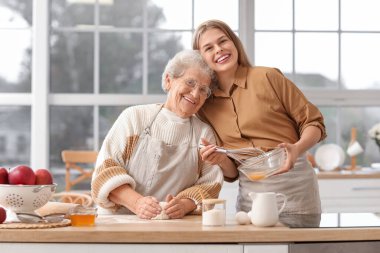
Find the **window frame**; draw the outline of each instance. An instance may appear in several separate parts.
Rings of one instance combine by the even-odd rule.
[[[49,109],[50,105],[71,106],[89,105],[94,107],[94,149],[98,150],[101,144],[98,140],[99,130],[99,106],[125,106],[142,103],[157,103],[165,100],[167,95],[147,94],[148,87],[147,72],[148,74],[147,36],[152,30],[144,26],[143,38],[144,36],[143,53],[144,60],[143,69],[143,93],[138,95],[118,94],[99,94],[99,73],[94,70],[94,86],[95,90],[93,94],[50,94],[49,89],[49,31],[50,27],[49,16],[50,0],[37,0],[33,4],[32,50],[33,54],[32,65],[32,93],[0,93],[0,105],[22,105],[31,106],[31,118],[32,122],[31,135],[31,155],[30,159],[32,167],[49,167]],[[380,90],[354,90],[330,89],[326,90],[310,89],[302,90],[309,100],[318,106],[326,106],[337,107],[339,116],[339,108],[351,106],[361,107],[368,106],[380,106]],[[255,32],[260,31],[254,29],[254,0],[239,0],[239,25],[238,32],[250,58],[254,64]],[[104,28],[99,27],[95,31],[95,45],[94,52],[99,52],[99,31]],[[339,33],[339,37],[344,33],[359,33],[364,31],[341,31],[339,22],[339,30],[334,32]],[[94,66],[99,65],[99,53],[94,53]],[[288,31],[294,33],[294,0],[293,1],[293,29]],[[95,20],[98,20],[99,10],[95,7]],[[339,38],[339,65],[341,56]],[[368,33],[380,33],[380,31],[368,31]],[[144,19],[147,19],[146,12],[144,10]],[[342,73],[339,66],[339,79]],[[293,62],[295,57],[293,49]],[[341,1],[339,0],[339,12]],[[159,28],[154,30],[161,31]],[[336,140],[338,144],[340,140]]]

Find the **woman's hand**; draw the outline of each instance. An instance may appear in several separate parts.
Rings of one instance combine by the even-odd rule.
[[[135,207],[135,212],[138,217],[144,219],[150,219],[158,215],[161,211],[162,210],[157,199],[151,196],[148,196],[144,197],[140,197],[140,198],[136,200]]]
[[[207,140],[203,139],[201,139],[202,143],[205,147],[204,147],[200,149],[200,153],[202,160],[209,163],[213,165],[219,165],[223,172],[224,177],[232,179],[234,179],[238,176],[238,172],[235,164],[226,154],[222,153],[216,152],[217,146],[213,144],[210,144]]]
[[[164,209],[165,213],[172,219],[177,219],[182,218],[189,212],[195,209],[196,207],[195,203],[192,200],[188,199],[180,199],[175,197],[170,194],[166,197],[167,204],[165,208]]]
[[[210,144],[207,140],[203,139],[202,138],[202,143],[204,146],[204,147],[200,149],[200,153],[202,160],[209,163],[213,165],[221,164],[228,159],[229,159],[227,155],[223,153],[216,152],[217,146],[213,144]]]
[[[282,167],[277,174],[281,174],[287,172],[291,169],[292,169],[297,159],[300,154],[297,145],[288,143],[282,143],[278,145],[278,147],[283,148],[285,148],[287,154],[287,158],[284,165]]]

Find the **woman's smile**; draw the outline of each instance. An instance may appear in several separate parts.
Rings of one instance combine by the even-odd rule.
[[[218,63],[223,63],[227,61],[229,58],[230,60],[231,54],[225,54],[223,55],[218,57],[215,62]]]

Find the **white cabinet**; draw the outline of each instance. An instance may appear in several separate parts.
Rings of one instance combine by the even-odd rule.
[[[376,179],[319,179],[319,189],[323,212],[380,212],[380,178]]]
[[[220,193],[219,196],[220,199],[225,199],[226,201],[226,210],[227,216],[232,216],[233,218],[236,212],[236,203],[239,187],[239,183],[240,182],[236,181],[232,183],[224,182]]]
[[[288,253],[288,244],[265,244],[259,245],[261,244],[255,244],[249,245],[245,244],[244,247],[244,253]]]
[[[195,252],[200,253],[243,253],[243,245],[233,245],[211,244],[198,245],[190,244],[89,244],[69,243],[65,244],[55,243],[0,243],[0,252],[35,253],[49,252],[60,253],[106,253],[132,252],[147,253],[191,253]]]

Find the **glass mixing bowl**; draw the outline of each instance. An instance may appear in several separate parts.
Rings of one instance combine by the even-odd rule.
[[[259,156],[246,159],[238,168],[241,172],[245,174],[251,181],[255,181],[267,178],[268,177],[277,173],[284,164],[286,160],[287,156],[285,148],[277,148],[273,150],[265,153]]]

